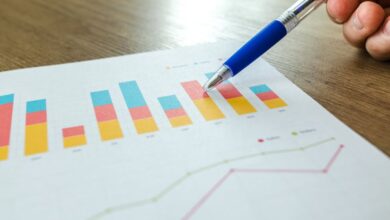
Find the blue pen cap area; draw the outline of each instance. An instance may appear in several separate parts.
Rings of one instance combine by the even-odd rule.
[[[279,21],[275,20],[264,28],[243,46],[231,57],[223,64],[230,68],[233,73],[233,76],[237,74],[246,67],[267,51],[274,45],[278,42],[285,36],[287,35],[287,31],[284,25]]]

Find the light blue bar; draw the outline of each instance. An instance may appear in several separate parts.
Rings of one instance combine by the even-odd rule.
[[[132,108],[145,106],[147,105],[143,96],[136,82],[137,81],[129,81],[127,82],[123,82],[119,84],[122,94],[129,109]]]
[[[46,100],[44,99],[40,99],[42,100],[36,100],[27,102],[27,113],[31,113],[43,111],[46,111]]]
[[[161,105],[164,110],[165,111],[169,110],[182,108],[182,107],[179,101],[175,95],[170,95],[172,96],[166,96],[158,98],[158,102],[159,101]]]
[[[208,79],[209,79],[215,74],[212,72],[207,73],[205,74]]]
[[[266,85],[258,85],[256,86],[250,87],[251,90],[256,94],[257,94],[268,92],[272,90]]]
[[[13,103],[14,98],[14,94],[8,94],[10,95],[6,95],[0,96],[0,105],[11,103]]]
[[[105,105],[112,104],[112,101],[108,90],[101,90],[103,91],[99,91],[93,92],[92,91],[91,96],[94,108],[95,107]]]

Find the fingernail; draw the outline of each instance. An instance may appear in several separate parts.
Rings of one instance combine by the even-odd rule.
[[[363,25],[357,13],[356,13],[353,18],[352,23],[355,29],[359,30],[363,29],[364,26]]]
[[[390,19],[387,19],[387,21],[384,27],[384,32],[385,34],[390,36]]]

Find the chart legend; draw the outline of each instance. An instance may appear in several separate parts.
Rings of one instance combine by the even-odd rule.
[[[287,104],[274,92],[266,85],[264,84],[262,85],[258,85],[250,87],[250,88],[254,94],[255,93],[258,98],[269,108],[272,109],[279,108],[287,106]]]
[[[0,96],[0,161],[3,160],[7,160],[8,158],[9,146],[10,142],[10,138],[12,119],[13,108],[14,96],[13,94],[8,94],[10,95],[6,95]]]
[[[133,121],[138,134],[150,133],[158,130],[157,125],[141,92],[136,81],[129,81],[127,82],[123,82],[119,84],[121,91]]]
[[[72,127],[64,128],[62,131],[63,136],[63,140],[64,148],[70,148],[79,146],[87,144],[87,140],[85,134],[84,126],[76,126]]]
[[[94,108],[95,114],[99,129],[101,139],[104,141],[107,141],[115,139],[122,138],[123,136],[122,130],[119,122],[117,118],[117,115],[108,90],[99,91],[93,92],[92,91],[91,96]]]
[[[47,119],[46,102],[45,98],[40,100],[36,100],[27,102],[26,110],[25,137],[25,155],[28,156],[43,153],[48,151],[48,138]]]
[[[177,127],[184,126],[192,124],[192,122],[188,115],[175,95],[170,95],[172,96],[166,96],[158,98],[158,100],[162,107],[172,126],[173,127]]]
[[[235,111],[238,115],[248,114],[256,112],[256,110],[253,106],[241,93],[233,84],[228,81],[226,81],[217,86],[217,88],[218,92],[224,97],[229,104]],[[210,78],[215,74],[213,73],[207,73],[205,77]]]
[[[216,120],[225,118],[225,116],[220,109],[211,98],[203,89],[199,82],[197,81],[190,81],[186,82],[182,82],[181,84],[186,92],[189,96],[206,121]]]

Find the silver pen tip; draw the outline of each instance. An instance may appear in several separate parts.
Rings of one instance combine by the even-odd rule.
[[[224,79],[220,76],[217,74],[216,74],[211,78],[203,85],[203,89],[206,91],[210,91],[211,90],[224,81]]]
[[[203,85],[203,89],[206,91],[210,91],[211,90],[220,84],[224,81],[233,76],[233,74],[231,70],[226,66],[221,66],[209,80]]]

